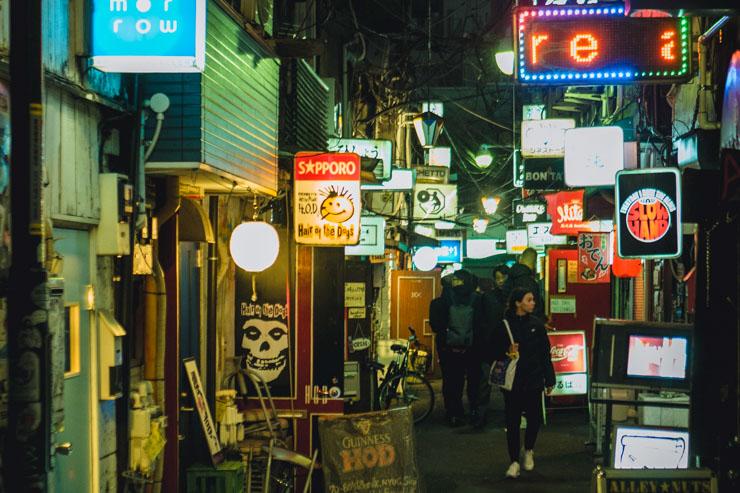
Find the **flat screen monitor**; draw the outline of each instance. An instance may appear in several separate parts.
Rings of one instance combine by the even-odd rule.
[[[629,388],[689,392],[691,388],[693,337],[692,325],[687,324],[647,322],[605,319],[595,319],[592,353],[592,385],[599,387],[624,387]]]
[[[615,430],[614,459],[614,469],[687,469],[689,453],[689,430],[681,429],[656,428],[617,426]]]
[[[687,356],[688,342],[686,337],[660,337],[644,335],[629,335],[627,362],[627,375],[635,377],[681,379],[686,379]]]

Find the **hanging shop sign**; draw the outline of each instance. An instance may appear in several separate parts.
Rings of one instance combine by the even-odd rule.
[[[222,448],[218,436],[217,426],[211,415],[202,384],[197,364],[195,358],[187,358],[183,360],[184,367],[189,381],[194,403],[199,415],[202,428],[205,436],[212,462],[214,466],[222,462],[224,458],[221,452]]]
[[[547,218],[547,201],[540,199],[514,199],[512,203],[513,221],[513,225],[518,228],[525,227],[527,223],[544,222]]]
[[[577,282],[584,283],[606,283],[610,282],[610,234],[606,233],[580,233],[578,236],[578,267]]]
[[[428,152],[428,166],[438,166],[445,167],[449,168],[451,164],[451,147],[431,147]]]
[[[552,224],[548,222],[543,222],[541,223],[532,223],[527,225],[527,236],[528,246],[539,251],[544,251],[547,245],[560,245],[567,244],[567,235],[556,235],[552,234]]]
[[[585,5],[579,8],[527,8],[518,10],[516,14],[517,46],[518,50],[516,74],[522,83],[555,84],[590,84],[650,82],[657,80],[678,80],[686,78],[690,71],[690,45],[689,20],[685,17],[625,17],[623,7],[599,8]]]
[[[342,416],[320,417],[318,423],[325,491],[331,493],[350,491],[377,493],[388,491],[415,493],[422,491],[417,468],[412,414],[409,406],[386,411]]]
[[[359,242],[361,209],[360,194],[360,157],[355,154],[300,152],[295,157],[294,175],[295,185],[294,198],[295,238],[297,243],[319,246],[355,245]]]
[[[681,197],[680,174],[678,169],[672,168],[652,168],[654,169],[622,171],[618,173],[615,194],[617,225],[618,254],[624,258],[675,258],[681,254],[682,246]]]
[[[453,184],[417,184],[414,187],[414,199],[413,216],[415,221],[421,221],[429,219],[435,219],[454,218],[457,214],[457,186]]]
[[[93,67],[105,72],[138,73],[172,73],[203,72],[205,64],[206,0],[172,1],[94,0],[91,9],[91,59]]]
[[[584,190],[576,190],[574,191],[566,191],[545,195],[545,198],[548,204],[547,211],[552,220],[552,228],[551,232],[554,234],[576,234],[584,221],[584,211],[583,204]]]
[[[586,352],[586,336],[584,331],[559,331],[555,332],[547,332],[550,343],[550,352],[553,368],[555,372],[556,382],[551,395],[585,395],[587,391],[587,373],[588,369]]]
[[[392,142],[388,140],[357,139],[329,138],[327,148],[330,151],[340,153],[353,153],[366,158],[378,159],[380,163],[374,170],[375,176],[380,180],[386,180],[391,177],[392,153]]]
[[[542,120],[525,120],[521,122],[521,153],[523,157],[563,157],[565,152],[565,130],[575,128],[576,124],[574,119],[544,119]]]
[[[556,190],[565,188],[564,173],[564,162],[563,158],[529,158],[523,160],[524,173],[523,182],[523,188],[530,190]]]
[[[416,174],[416,179],[418,183],[447,183],[449,180],[449,168],[441,166],[415,166]]]
[[[624,167],[624,137],[622,128],[617,126],[607,126],[603,127],[587,127],[570,129],[565,132],[564,178],[567,186],[572,187],[612,186],[615,182],[616,173]]]
[[[437,264],[450,263],[458,263],[462,262],[463,255],[462,246],[462,238],[458,238],[456,239],[441,239],[438,246],[433,249],[437,252]]]
[[[518,254],[524,251],[528,245],[528,233],[527,229],[519,229],[515,230],[510,230],[506,231],[506,253],[511,254]]]
[[[358,245],[345,247],[345,256],[364,256],[383,255],[385,250],[385,226],[386,222],[384,218],[380,216],[361,216],[360,236]]]

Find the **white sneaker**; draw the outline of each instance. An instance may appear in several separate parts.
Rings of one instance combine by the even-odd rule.
[[[531,471],[534,469],[534,465],[533,450],[526,450],[524,451],[523,462],[523,467],[525,471]]]
[[[506,477],[511,478],[518,478],[520,475],[520,466],[519,462],[512,462],[510,466],[508,468],[506,472]]]

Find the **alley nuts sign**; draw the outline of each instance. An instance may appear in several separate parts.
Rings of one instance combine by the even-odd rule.
[[[643,170],[620,171],[617,176],[615,199],[617,223],[618,253],[623,258],[675,258],[682,253],[681,195],[680,174],[676,168],[654,168]]]
[[[318,246],[356,245],[359,241],[361,208],[360,195],[360,159],[358,155],[350,153],[331,153],[301,152],[296,155],[294,163],[294,196],[295,238],[297,243]]]

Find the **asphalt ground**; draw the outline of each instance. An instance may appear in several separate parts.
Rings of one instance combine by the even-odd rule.
[[[487,425],[483,430],[475,430],[469,425],[451,429],[445,422],[441,391],[441,381],[433,381],[436,402],[434,412],[422,423],[416,426],[416,444],[418,465],[427,493],[476,493],[480,492],[517,493],[586,493],[590,492],[591,474],[594,468],[593,448],[587,444],[589,437],[587,408],[548,410],[547,423],[540,431],[535,448],[535,468],[532,472],[522,471],[518,479],[506,479],[505,474],[509,464],[504,426],[503,397],[498,389],[493,390]],[[524,430],[521,434],[523,442]]]

